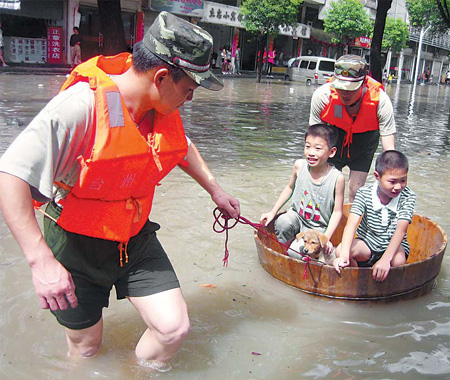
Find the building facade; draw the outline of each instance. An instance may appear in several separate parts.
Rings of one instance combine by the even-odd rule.
[[[82,60],[101,54],[103,46],[103,33],[97,6],[97,0],[10,0],[0,2],[0,18],[5,42],[4,55],[7,62],[16,63],[58,64],[65,65],[71,64],[69,42],[74,25],[78,27],[83,38],[82,51]],[[258,47],[256,37],[245,30],[240,10],[241,0],[121,0],[122,18],[127,44],[130,50],[142,37],[144,32],[153,21],[161,10],[167,10],[203,27],[214,37],[214,46],[215,68],[221,69],[221,51],[230,49],[233,63],[237,46],[241,52],[240,69],[251,71],[255,70]],[[362,35],[345,45],[333,43],[329,33],[324,32],[323,23],[327,11],[334,0],[304,0],[299,9],[296,28],[280,28],[280,34],[268,42],[269,52],[276,52],[274,71],[284,72],[289,59],[301,55],[309,55],[336,58],[345,53],[359,54],[369,60],[371,39]],[[419,67],[420,74],[429,69],[434,82],[441,81],[444,73],[449,69],[450,35],[438,35],[429,33],[424,36]],[[398,54],[388,53],[383,57],[386,63],[385,68],[401,80],[412,81],[415,69],[420,31],[411,29],[409,46]],[[387,16],[401,19],[408,23],[408,16],[404,0],[394,0]],[[376,16],[377,0],[361,0],[369,16],[374,20]]]

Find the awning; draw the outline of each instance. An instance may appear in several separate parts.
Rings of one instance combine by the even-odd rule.
[[[21,0],[0,0],[0,9],[1,9],[20,10],[21,6]]]

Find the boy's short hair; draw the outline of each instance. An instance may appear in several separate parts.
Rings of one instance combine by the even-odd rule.
[[[328,125],[324,124],[315,124],[308,127],[305,134],[305,141],[308,136],[317,137],[321,138],[326,141],[329,148],[336,147],[337,143],[338,136],[336,130],[332,127]]]
[[[403,170],[408,172],[409,168],[408,158],[402,153],[398,151],[394,150],[388,150],[383,152],[377,157],[375,165],[375,170],[381,177],[385,172],[387,170]]]
[[[152,52],[146,48],[145,48],[141,40],[133,46],[133,55],[132,64],[135,70],[139,74],[144,74],[150,70],[160,66],[167,68],[174,82],[177,83],[185,76],[188,76],[181,68],[171,65],[167,63],[158,57]]]

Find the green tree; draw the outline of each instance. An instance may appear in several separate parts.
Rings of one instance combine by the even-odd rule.
[[[332,40],[335,43],[347,43],[349,38],[353,38],[368,35],[372,29],[372,23],[368,14],[365,12],[364,7],[359,0],[338,0],[340,1],[330,3],[330,8],[326,11],[324,21],[324,30],[333,35]]]
[[[388,17],[386,21],[382,44],[382,50],[386,52],[390,49],[394,53],[399,53],[402,49],[407,47],[406,43],[409,39],[409,29],[408,24],[401,19],[396,19]]]
[[[424,29],[428,29],[431,31],[445,32],[449,29],[443,17],[435,0],[406,0],[406,6],[408,11],[410,22],[412,26]]]
[[[242,3],[241,10],[244,17],[244,24],[246,30],[257,35],[258,39],[258,55],[262,58],[263,54],[263,48],[268,44],[268,36],[274,36],[278,35],[280,26],[293,26],[297,24],[297,15],[299,10],[299,6],[304,0],[246,0]],[[259,59],[257,63],[257,81],[260,82],[262,66],[262,59]]]

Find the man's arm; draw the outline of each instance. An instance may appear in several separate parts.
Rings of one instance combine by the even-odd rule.
[[[330,90],[330,86],[328,83],[319,87],[313,94],[311,101],[309,123],[311,125],[323,123],[320,116],[322,112],[330,100],[331,91]]]
[[[396,149],[395,148],[395,134],[390,134],[392,135],[382,136],[381,137],[382,147],[383,151],[392,150]]]
[[[180,168],[190,176],[211,195],[211,197],[218,207],[228,213],[230,217],[235,218],[240,215],[240,208],[239,201],[235,198],[227,193],[221,188],[204,161],[200,153],[193,143],[191,143],[186,156],[186,161],[190,164],[186,167],[180,166]]]
[[[75,292],[75,287],[70,274],[55,258],[45,241],[35,217],[30,188],[28,183],[19,178],[0,171],[0,209],[7,224],[23,252],[32,272],[32,280],[42,308],[56,310],[64,310],[68,308],[67,300],[73,308],[77,306],[78,302]]]
[[[395,149],[395,140],[396,126],[394,117],[394,113],[392,104],[388,96],[384,91],[380,90],[380,99],[377,110],[377,115],[379,122],[380,135],[381,137],[383,151]]]

